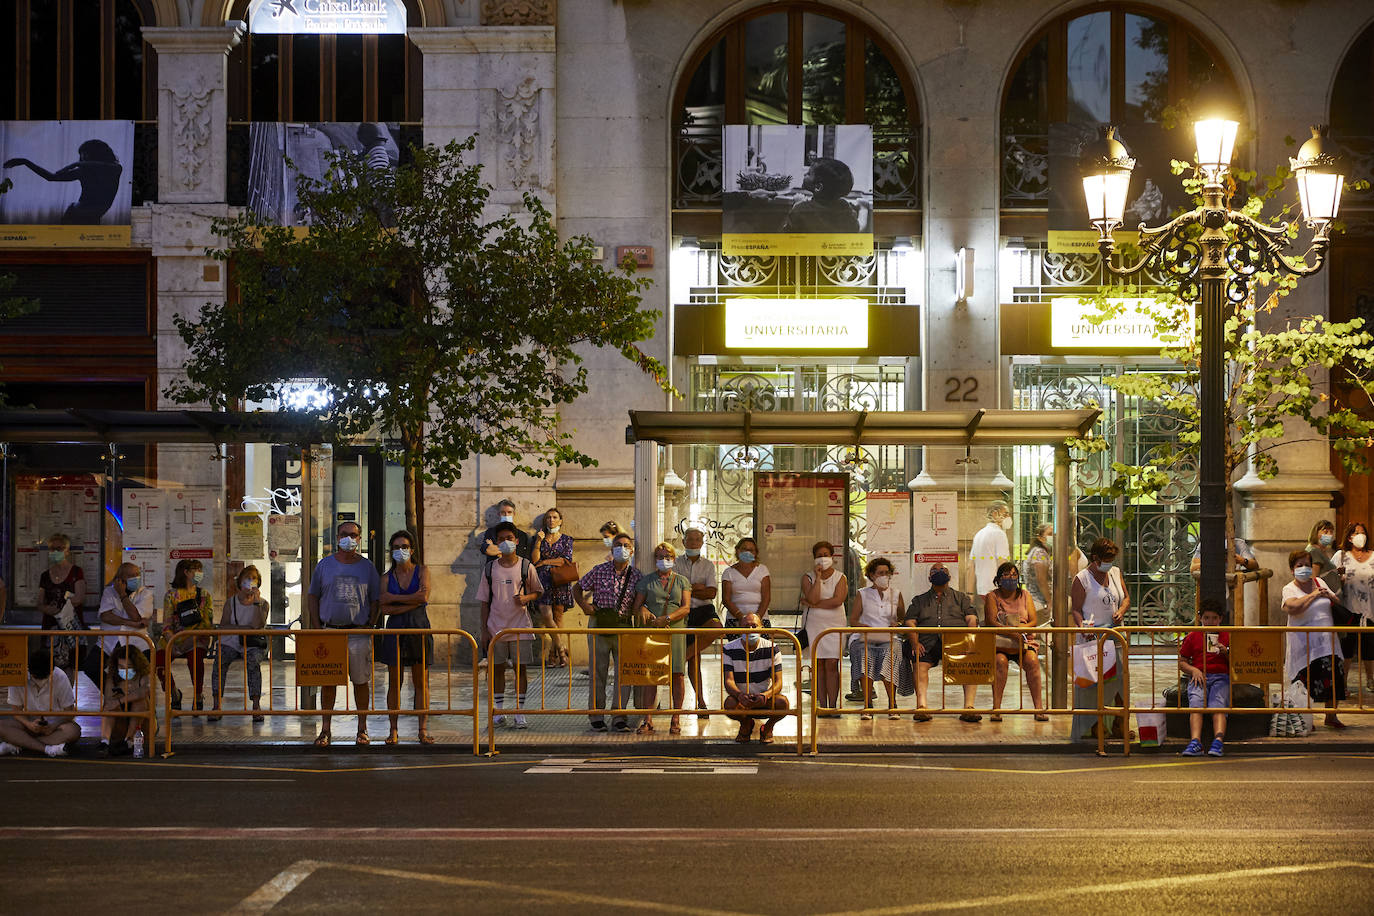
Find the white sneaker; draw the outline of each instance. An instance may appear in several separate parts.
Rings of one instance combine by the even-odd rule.
[[[506,715],[496,715],[493,720],[493,726],[499,728],[506,727],[508,721]]]
[[[514,718],[514,723],[513,727],[516,729],[528,729],[528,724],[526,717],[522,714],[517,714]]]
[[[7,742],[0,741],[0,756],[20,755],[21,750],[20,748]]]
[[[52,744],[45,746],[45,752],[47,756],[52,758],[69,756],[64,744]]]

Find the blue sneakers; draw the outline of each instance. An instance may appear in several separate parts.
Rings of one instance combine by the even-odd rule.
[[[1196,757],[1204,755],[1201,742],[1195,739],[1190,741],[1181,753],[1182,756]]]
[[[1223,742],[1222,738],[1216,737],[1211,744],[1207,753],[1209,756],[1218,757],[1222,757],[1224,753]]]

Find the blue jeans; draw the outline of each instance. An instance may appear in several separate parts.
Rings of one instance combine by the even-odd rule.
[[[223,678],[227,673],[228,668],[233,662],[245,657],[242,648],[227,645],[221,642],[218,647],[213,666],[212,681],[215,699],[214,706],[220,709],[224,683]],[[260,701],[262,689],[261,663],[263,655],[263,649],[248,648],[245,662],[250,700],[256,704]]]

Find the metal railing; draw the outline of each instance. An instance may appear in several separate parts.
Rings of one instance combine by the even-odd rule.
[[[803,753],[802,671],[804,654],[794,633],[782,628],[760,628],[747,631],[766,637],[785,655],[790,647],[793,664],[793,702],[785,709],[770,709],[767,717],[760,713],[743,713],[737,708],[724,707],[727,660],[722,650],[720,680],[722,703],[721,708],[673,707],[671,700],[672,678],[677,675],[670,670],[666,684],[623,684],[621,680],[627,643],[620,638],[653,636],[686,640],[688,636],[705,636],[723,643],[731,641],[745,631],[732,628],[643,627],[589,628],[574,630],[552,630],[545,628],[504,628],[492,636],[491,646],[506,639],[527,636],[537,643],[541,636],[567,640],[568,650],[574,637],[617,637],[618,644],[615,661],[616,671],[606,673],[609,683],[601,686],[603,702],[607,688],[612,691],[613,702],[618,703],[622,692],[630,690],[629,700],[635,700],[634,691],[641,688],[655,690],[655,699],[651,707],[593,707],[591,694],[596,688],[594,657],[587,660],[593,669],[588,680],[586,706],[576,705],[573,696],[573,680],[568,678],[566,697],[554,697],[561,705],[549,705],[547,656],[542,652],[538,664],[526,666],[532,679],[537,670],[539,679],[538,704],[502,708],[501,713],[618,718],[663,716],[716,715],[737,718],[749,715],[753,718],[795,718],[797,722],[796,746],[798,755]],[[488,754],[496,754],[495,666],[489,658],[487,668]],[[668,709],[657,707],[657,689],[669,686],[670,698]]]
[[[464,629],[408,629],[340,628],[283,630],[269,627],[260,629],[242,628],[190,629],[175,632],[167,638],[163,712],[167,721],[164,756],[172,756],[172,723],[177,717],[204,716],[324,717],[333,715],[414,716],[424,719],[441,715],[472,719],[472,752],[480,754],[480,712],[478,670],[474,663],[471,673],[471,705],[454,706],[454,664],[459,646],[466,645],[474,661],[478,656],[477,640]],[[446,639],[445,652],[439,652],[437,643],[428,661],[421,663],[426,681],[425,704],[409,708],[371,708],[364,711],[350,705],[352,683],[347,666],[348,652],[345,646],[342,669],[330,650],[331,659],[300,655],[301,643],[312,638],[363,637],[371,640],[393,636],[433,637]],[[223,706],[224,683],[212,683],[214,706],[203,710],[175,710],[171,704],[175,691],[171,662],[177,644],[212,638],[217,652],[221,636],[267,637],[260,661],[268,664],[266,708],[249,708],[250,676],[246,644],[241,642],[242,677],[243,703],[237,707]],[[274,685],[277,664],[291,665],[297,676],[287,690],[297,698],[294,706],[277,706]],[[330,686],[344,689],[343,709],[314,708],[312,690]],[[370,660],[367,684],[369,696],[375,695],[376,666],[384,663],[372,645],[369,649]],[[297,651],[292,662],[278,661],[276,648],[284,637],[294,639]],[[438,705],[429,675],[440,669],[446,674],[442,705]],[[316,672],[308,684],[301,684],[301,665],[323,665],[326,670]],[[302,691],[306,691],[308,703],[301,703]]]
[[[963,716],[988,713],[995,717],[1011,714],[1088,716],[1097,718],[1097,754],[1106,755],[1106,718],[1110,716],[1127,717],[1129,698],[1128,644],[1122,631],[1105,628],[1063,627],[890,627],[839,627],[822,630],[811,644],[811,669],[817,671],[819,646],[829,637],[840,637],[845,652],[861,637],[861,676],[868,681],[897,675],[897,665],[917,665],[905,653],[906,636],[938,635],[941,639],[941,662],[943,686],[995,686],[999,651],[1011,655],[1014,650],[1000,650],[996,645],[997,635],[1020,642],[1028,635],[1034,638],[1066,635],[1097,642],[1096,705],[1092,707],[1054,707],[1046,700],[1042,706],[1034,704],[1026,709],[1022,677],[1017,673],[1019,706],[1012,707],[997,703],[990,709],[961,706],[870,707],[866,695],[863,707],[825,706],[813,691],[810,721],[812,754],[819,752],[818,717],[852,714],[867,715],[883,712],[901,715],[948,715]],[[1104,694],[1103,643],[1109,640],[1117,644],[1117,666],[1122,682],[1123,706],[1109,705]],[[871,670],[869,645],[885,643],[888,651],[879,664],[887,667],[887,672]],[[1130,755],[1130,740],[1123,725],[1123,754]],[[1024,649],[1015,651],[1019,668],[1026,659]],[[951,660],[959,658],[959,674],[951,674]],[[1036,651],[1036,665],[1043,656]]]

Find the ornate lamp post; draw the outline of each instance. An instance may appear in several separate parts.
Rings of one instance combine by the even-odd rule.
[[[1113,230],[1121,225],[1134,160],[1109,126],[1103,139],[1083,151],[1081,161],[1090,223],[1099,231],[1098,245],[1106,269],[1119,276],[1129,275],[1154,262],[1181,281],[1184,298],[1200,298],[1201,351],[1200,460],[1200,595],[1225,602],[1226,585],[1225,528],[1226,496],[1223,394],[1225,371],[1224,329],[1228,304],[1243,302],[1249,294],[1250,278],[1259,271],[1308,276],[1322,269],[1344,181],[1337,159],[1325,147],[1325,127],[1312,127],[1312,136],[1289,163],[1297,180],[1305,223],[1315,231],[1309,250],[1301,259],[1286,255],[1288,223],[1271,226],[1229,208],[1225,183],[1238,126],[1235,120],[1216,118],[1196,122],[1197,164],[1204,177],[1203,204],[1155,229],[1139,226],[1142,256],[1138,264],[1113,264]]]

